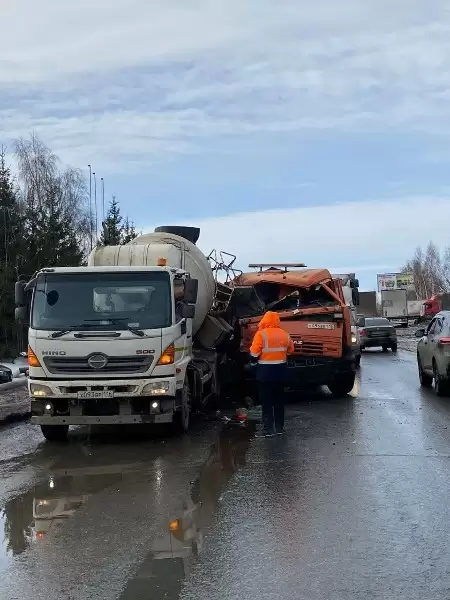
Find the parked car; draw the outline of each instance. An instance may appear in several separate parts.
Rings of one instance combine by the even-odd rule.
[[[0,365],[0,383],[4,383],[11,382],[13,378],[12,370],[8,367],[3,365]]]
[[[434,383],[434,390],[438,396],[443,396],[450,395],[450,311],[440,311],[432,320],[426,328],[419,329],[415,332],[415,336],[420,339],[417,346],[417,359],[420,384],[425,387],[431,387]]]
[[[394,353],[397,351],[397,333],[395,327],[390,323],[388,319],[379,317],[364,317],[358,320],[358,324],[361,343],[361,350],[371,347],[380,347],[386,352],[390,347]]]

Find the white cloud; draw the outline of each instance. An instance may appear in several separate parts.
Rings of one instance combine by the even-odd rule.
[[[234,135],[253,137],[259,133],[271,134],[319,129],[385,131],[390,128],[419,129],[441,134],[450,132],[450,82],[447,76],[450,69],[450,15],[444,1],[406,0],[320,0],[314,3],[303,0],[288,0],[280,4],[267,0],[197,0],[187,3],[176,0],[80,0],[76,3],[42,0],[37,11],[35,0],[2,0],[2,59],[0,63],[0,134],[7,140],[35,128],[67,161],[95,155],[102,164],[126,165],[194,151],[198,140]]]
[[[433,242],[442,247],[449,245],[450,197],[412,197],[360,203],[346,203],[338,205],[311,206],[303,208],[232,214],[226,217],[196,220],[189,224],[202,228],[198,246],[207,254],[213,249],[226,251],[237,256],[236,266],[244,270],[250,262],[304,262],[311,267],[326,267],[335,272],[345,272],[390,271],[399,269],[412,255],[417,245],[427,245],[432,235]],[[156,223],[142,228],[146,232],[163,223]]]

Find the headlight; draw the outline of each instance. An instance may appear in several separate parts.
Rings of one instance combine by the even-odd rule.
[[[30,387],[30,392],[33,397],[43,397],[52,396],[53,394],[52,390],[47,386],[38,384],[31,384]]]
[[[145,385],[141,393],[143,395],[164,395],[169,393],[170,386],[169,382],[164,381],[162,382],[153,382]]]
[[[357,338],[355,334],[352,334],[351,339],[352,343],[355,344],[357,342]]]

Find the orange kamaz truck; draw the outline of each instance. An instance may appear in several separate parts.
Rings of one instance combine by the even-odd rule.
[[[233,291],[232,311],[235,316],[235,340],[239,347],[240,362],[244,372],[252,372],[247,367],[251,342],[265,311],[272,310],[279,314],[282,326],[292,337],[296,352],[288,358],[288,383],[292,388],[313,385],[327,385],[334,396],[343,396],[351,391],[355,383],[356,359],[352,345],[351,318],[344,296],[340,280],[334,279],[328,270],[323,268],[311,269],[300,263],[284,263],[280,264],[253,264],[248,266],[259,270],[240,274],[232,281]]]

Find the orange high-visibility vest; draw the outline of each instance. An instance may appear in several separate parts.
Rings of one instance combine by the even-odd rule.
[[[291,354],[294,350],[294,346],[289,334],[281,328],[265,328],[256,332],[250,350],[251,356],[258,359],[258,364],[268,364],[270,365],[286,363],[288,354]]]

